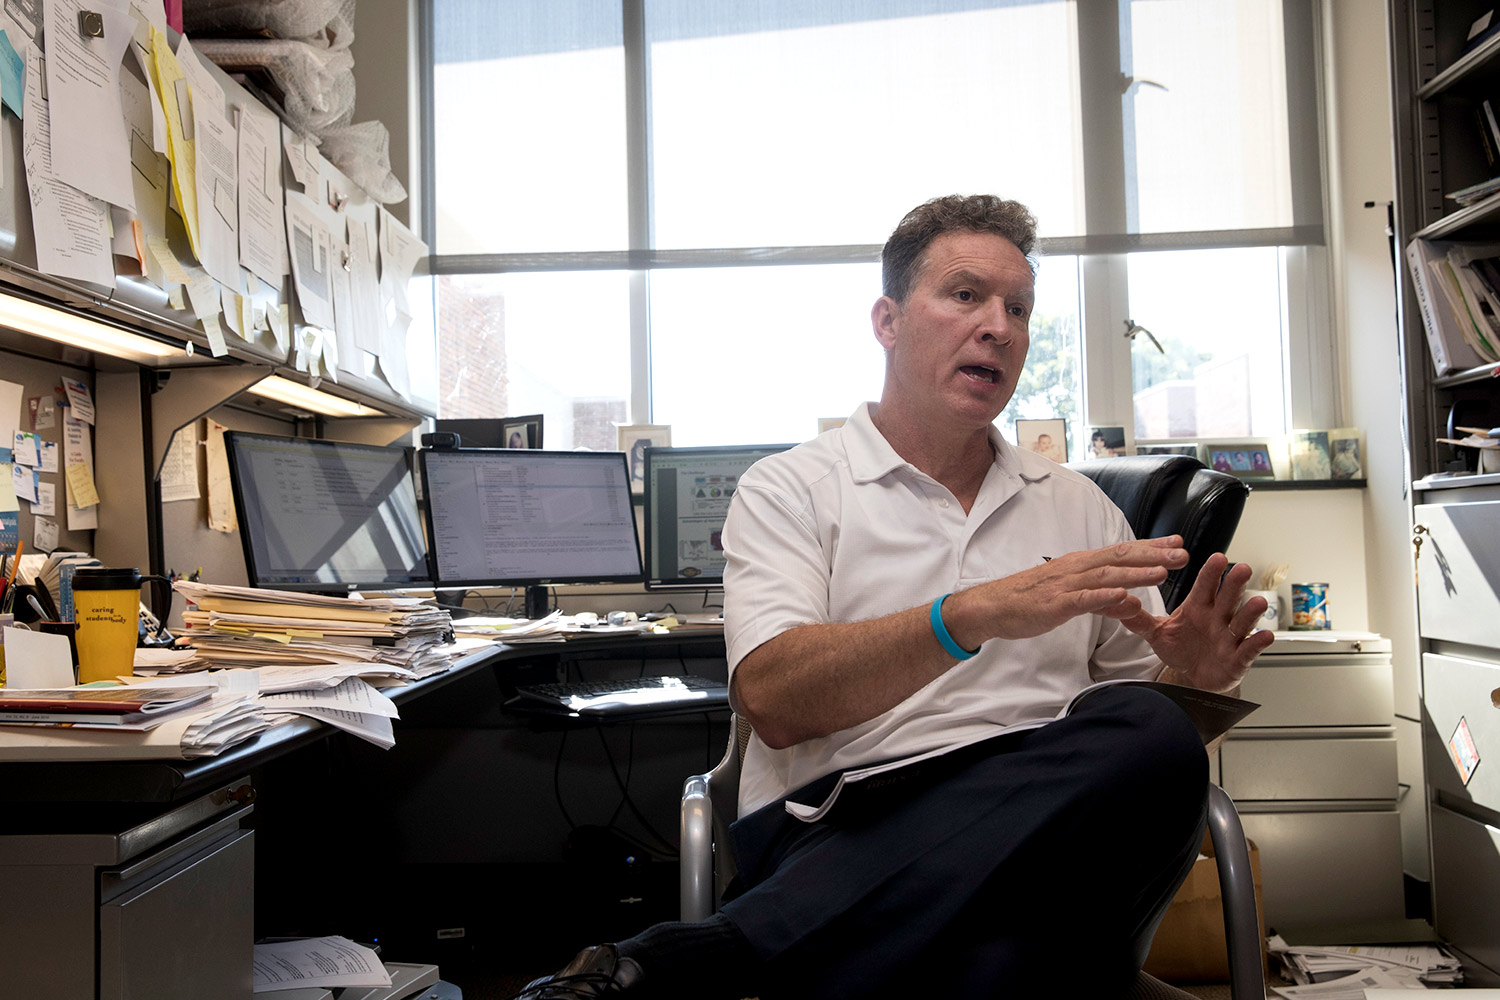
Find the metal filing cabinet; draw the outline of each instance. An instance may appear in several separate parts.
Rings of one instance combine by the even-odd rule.
[[[0,995],[55,1000],[115,1000],[180,997],[251,998],[254,867],[253,832],[240,827],[251,810],[249,781],[243,779],[189,802],[168,808],[112,805],[46,806],[13,811],[0,826]]]
[[[1220,747],[1220,782],[1234,799],[1246,831],[1259,849],[1263,880],[1263,905],[1267,924],[1284,933],[1322,935],[1356,931],[1378,923],[1400,921],[1405,916],[1390,640],[1366,633],[1283,632],[1247,675],[1240,694],[1262,706],[1231,732]]]
[[[1500,474],[1435,480],[1414,484],[1420,501],[1412,512],[1422,543],[1418,551],[1418,609],[1423,651],[1423,746],[1428,798],[1434,927],[1443,938],[1492,969],[1500,972],[1500,768],[1500,622]]]

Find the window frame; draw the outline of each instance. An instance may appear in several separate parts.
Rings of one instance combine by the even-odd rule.
[[[1326,150],[1323,143],[1322,28],[1315,0],[1281,0],[1285,41],[1290,132],[1295,140],[1318,150],[1316,157],[1293,157],[1294,225],[1280,228],[1040,239],[1040,256],[1078,256],[1084,417],[1087,424],[1134,424],[1130,341],[1122,335],[1121,320],[1131,315],[1126,274],[1128,252],[1263,246],[1281,247],[1283,342],[1287,428],[1340,426],[1345,409],[1337,359],[1331,296],[1332,270],[1323,232]],[[434,0],[416,0],[420,58],[417,87],[421,103],[422,234],[431,248],[430,274],[491,274],[522,271],[621,270],[630,274],[630,421],[653,423],[649,305],[651,272],[665,268],[879,262],[880,244],[660,250],[654,248],[650,102],[651,85],[644,0],[621,0],[626,86],[628,249],[616,251],[442,255],[436,240],[434,98],[435,49]],[[1121,62],[1120,11],[1130,0],[1075,0],[1082,116],[1085,228],[1090,233],[1126,233],[1128,173],[1124,126],[1129,106],[1121,108]]]

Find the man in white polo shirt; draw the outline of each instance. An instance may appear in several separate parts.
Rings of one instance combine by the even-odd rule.
[[[761,461],[741,479],[725,528],[725,617],[733,703],[755,730],[744,761],[735,845],[742,886],[714,917],[702,924],[660,924],[627,941],[588,950],[523,997],[863,997],[1008,995],[1053,981],[1066,961],[1070,985],[1104,997],[1133,980],[1163,909],[1195,858],[1205,819],[1208,764],[1187,715],[1156,692],[1126,687],[1100,692],[1075,713],[1040,728],[1004,731],[1015,724],[1052,718],[1081,689],[1103,678],[1157,678],[1217,691],[1233,690],[1272,636],[1254,632],[1260,598],[1236,609],[1251,568],[1211,557],[1184,605],[1165,617],[1156,585],[1188,560],[1179,538],[1135,540],[1119,510],[1086,478],[1006,442],[992,425],[1014,392],[1027,353],[1036,222],[1024,206],[990,196],[950,196],[909,212],[883,249],[884,293],[872,310],[873,331],[888,359],[881,399],[810,443]],[[845,769],[960,746],[924,768],[893,771],[876,791],[812,823],[790,816],[785,803],[819,804]]]

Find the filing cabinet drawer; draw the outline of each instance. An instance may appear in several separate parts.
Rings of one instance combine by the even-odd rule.
[[[1241,697],[1262,705],[1240,724],[1240,728],[1282,727],[1391,726],[1394,714],[1392,670],[1388,657],[1382,655],[1332,654],[1321,657],[1300,657],[1285,665],[1277,660],[1292,660],[1270,655],[1261,656],[1242,682]]]
[[[1414,509],[1414,523],[1426,527],[1426,537],[1418,553],[1420,631],[1424,637],[1487,646],[1500,645],[1500,565],[1500,500],[1462,503],[1417,505]]]
[[[1462,799],[1469,799],[1489,809],[1500,811],[1500,767],[1493,766],[1500,763],[1500,711],[1492,703],[1492,693],[1500,689],[1500,666],[1452,656],[1428,653],[1423,656],[1426,711],[1433,731],[1428,734],[1427,770],[1429,786]],[[1474,770],[1466,788],[1452,757],[1449,743],[1459,725],[1460,719],[1464,721],[1480,763]]]
[[[1397,811],[1257,812],[1253,808],[1240,810],[1245,833],[1259,848],[1264,888],[1263,905],[1266,923],[1285,934],[1337,932],[1338,927],[1405,918],[1399,821]]]
[[[127,886],[99,906],[99,1000],[127,1000],[150,997],[206,997],[251,1000],[254,927],[254,831],[235,830],[186,859],[159,870],[149,864],[139,884]]]
[[[1273,739],[1227,739],[1220,750],[1221,784],[1236,802],[1255,800],[1396,800],[1398,788],[1397,744],[1393,731],[1389,736],[1349,738],[1339,736]]]
[[[1492,969],[1500,971],[1500,920],[1496,919],[1496,902],[1500,897],[1500,829],[1475,821],[1435,805],[1431,809],[1434,905],[1434,927],[1439,935]]]

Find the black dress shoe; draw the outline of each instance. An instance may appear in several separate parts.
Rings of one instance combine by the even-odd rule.
[[[555,974],[534,981],[511,1000],[584,1000],[640,993],[639,985],[643,977],[641,967],[634,960],[620,956],[614,944],[587,947]]]

